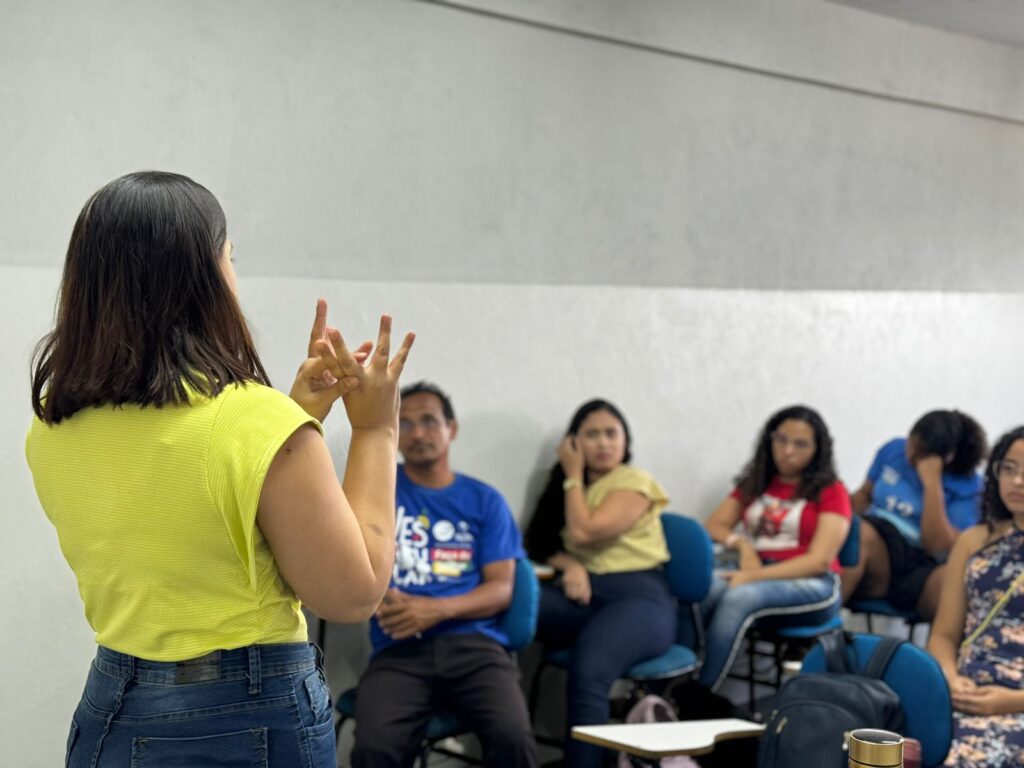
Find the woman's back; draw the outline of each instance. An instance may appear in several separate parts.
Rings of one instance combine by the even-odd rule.
[[[327,303],[318,299],[307,350],[288,397],[271,389],[239,306],[231,245],[220,205],[207,189],[178,173],[142,172],[115,179],[92,196],[80,212],[68,248],[54,329],[37,346],[32,385],[33,423],[25,447],[37,492],[78,581],[86,612],[100,645],[69,732],[67,766],[99,768],[170,759],[181,765],[241,764],[335,766],[335,743],[329,697],[320,661],[309,644],[296,593],[325,619],[360,621],[370,617],[384,595],[393,564],[398,380],[413,339],[410,333],[390,360],[391,318],[382,315],[377,339],[350,351],[338,330],[327,325]],[[342,396],[352,433],[343,489],[321,435],[315,430]]]
[[[266,471],[282,443],[303,423],[316,423],[294,401],[267,386],[252,384],[228,387],[214,399],[192,393],[192,405],[99,407],[84,409],[53,427],[35,419],[27,440],[26,453],[43,508],[56,528],[64,554],[76,575],[87,618],[101,646],[158,662],[190,659],[217,649],[237,648],[256,643],[304,642],[307,632],[297,599],[284,582],[256,522],[257,506]]]

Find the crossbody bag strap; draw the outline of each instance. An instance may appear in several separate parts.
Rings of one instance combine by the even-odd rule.
[[[825,666],[827,672],[842,674],[849,673],[850,669],[846,654],[847,644],[845,631],[838,629],[820,636],[818,640],[824,650]]]
[[[1014,580],[1004,593],[996,602],[984,619],[979,625],[961,644],[960,648],[966,648],[978,638],[990,624],[993,619],[1003,610],[1008,602],[1024,581],[1024,571],[1022,571]]]

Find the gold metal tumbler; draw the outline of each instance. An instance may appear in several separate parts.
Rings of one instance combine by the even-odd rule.
[[[848,743],[848,762],[849,768],[903,768],[903,753],[904,739],[898,734],[880,729],[858,729],[850,733]]]

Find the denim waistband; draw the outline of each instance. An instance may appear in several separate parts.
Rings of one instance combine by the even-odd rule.
[[[287,674],[317,667],[322,663],[319,647],[306,643],[256,645],[230,650],[218,650],[197,658],[174,662],[156,662],[121,653],[102,646],[98,648],[93,665],[100,671],[117,678],[164,685],[184,685],[219,680],[247,679],[258,688],[260,678],[274,675]]]

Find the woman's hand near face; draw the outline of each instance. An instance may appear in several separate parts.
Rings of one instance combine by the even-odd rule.
[[[944,461],[942,457],[935,454],[918,457],[914,466],[917,473],[922,484],[935,483],[941,484],[941,479],[944,468]]]
[[[559,444],[557,451],[559,460],[567,479],[583,480],[584,466],[585,465],[583,452],[575,435],[567,435]]]

